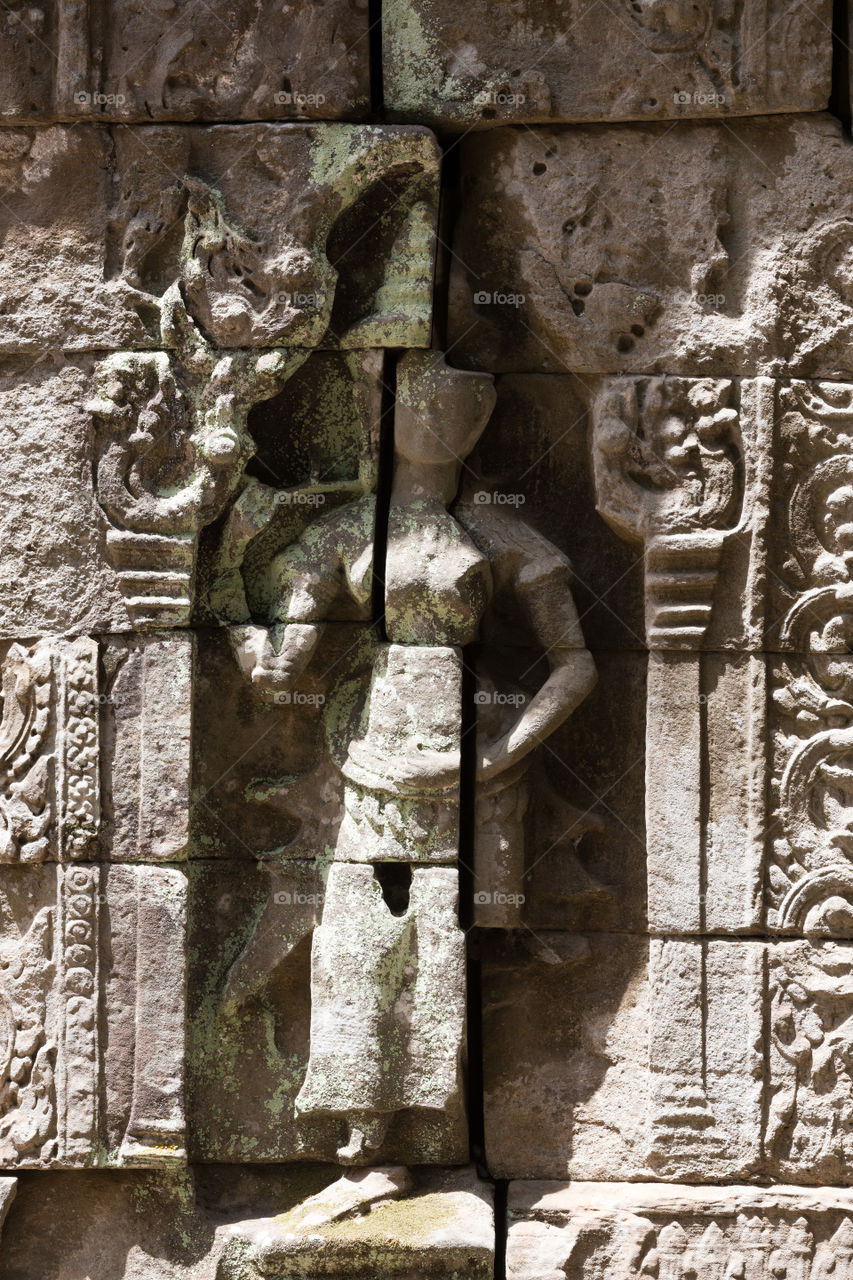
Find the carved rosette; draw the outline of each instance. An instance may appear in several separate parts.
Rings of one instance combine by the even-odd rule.
[[[60,1140],[65,1157],[72,1162],[87,1162],[91,1159],[98,1132],[98,927],[101,868],[92,866],[58,868],[59,886],[60,986],[63,1010],[61,1069],[58,1112],[61,1128]]]

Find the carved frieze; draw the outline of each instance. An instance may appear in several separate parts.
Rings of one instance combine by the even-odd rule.
[[[828,1188],[808,1191],[793,1186],[704,1188],[612,1182],[608,1184],[513,1183],[509,1189],[508,1280],[541,1280],[541,1276],[576,1275],[582,1280],[600,1275],[605,1280],[622,1280],[627,1276],[657,1276],[661,1280],[693,1275],[699,1280],[720,1280],[724,1277],[787,1277],[806,1280],[845,1274],[853,1256],[853,1204],[848,1190]]]

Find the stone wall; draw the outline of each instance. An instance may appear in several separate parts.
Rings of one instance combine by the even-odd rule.
[[[0,1280],[842,1280],[853,1275],[853,245],[848,4],[841,0],[442,0],[54,0],[42,7],[0,7],[0,434],[5,482],[0,510]]]

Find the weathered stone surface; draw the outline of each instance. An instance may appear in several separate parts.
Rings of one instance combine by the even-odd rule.
[[[253,1276],[296,1277],[328,1275],[360,1277],[367,1273],[377,1278],[397,1276],[412,1280],[429,1280],[440,1275],[458,1280],[469,1276],[485,1280],[494,1274],[494,1226],[490,1189],[469,1170],[430,1173],[414,1178],[404,1169],[376,1170],[354,1177],[352,1173],[284,1215],[237,1224],[227,1230],[221,1272],[222,1280],[249,1280]]]
[[[239,127],[150,126],[143,129],[16,128],[3,131],[1,226],[6,253],[0,352],[42,353],[46,350],[120,350],[177,346],[183,325],[199,324],[215,349],[416,346],[429,342],[438,161],[436,142],[425,129],[338,125],[258,125]],[[372,260],[367,270],[357,263],[352,247],[369,232]]]
[[[121,630],[129,626],[128,615],[95,511],[89,417],[82,407],[90,389],[93,363],[86,360],[6,363],[0,383],[0,434],[5,462],[5,499],[0,517],[0,584],[0,630],[8,637],[80,631]],[[37,578],[29,573],[33,557],[41,566]]]
[[[839,1280],[853,1266],[853,1046],[853,432],[853,249],[847,132],[823,108],[833,45],[832,109],[844,116],[844,4],[821,0],[622,0],[449,10],[443,0],[297,0],[284,7],[57,3],[0,15],[0,435],[7,481],[0,530],[0,1157],[0,1224],[18,1178],[0,1269],[19,1280],[385,1279]],[[492,1184],[540,1177],[572,1182],[511,1193],[509,1241],[494,1238]]]
[[[562,1176],[608,1181],[617,1167],[627,1179],[704,1182],[766,1177],[804,1184],[853,1182],[849,1136],[843,1118],[850,1094],[849,1024],[853,987],[853,955],[846,943],[697,941],[545,932],[492,942],[484,951],[484,1054],[487,1162],[494,1177]]]
[[[503,513],[508,530],[528,524],[570,560],[573,577],[571,589],[587,646],[596,651],[645,647],[643,569],[640,547],[626,542],[601,519],[596,509],[597,499],[590,447],[591,415],[596,381],[575,375],[508,374],[495,378],[496,406],[485,432],[471,453],[462,476],[462,494],[466,507],[481,506]],[[509,600],[506,609],[493,608],[484,629],[490,645],[517,646],[534,642],[529,622],[518,602]]]
[[[551,1280],[567,1274],[616,1280],[628,1275],[694,1275],[701,1280],[727,1275],[829,1276],[848,1264],[851,1255],[853,1202],[848,1190],[822,1188],[811,1191],[780,1184],[769,1188],[738,1186],[705,1188],[615,1183],[604,1184],[512,1183],[509,1194],[507,1280]]]
[[[306,580],[311,553],[321,561],[321,575],[331,580],[323,588],[324,617],[330,621],[367,620],[371,617],[375,504],[383,393],[386,378],[383,351],[339,353],[315,352],[303,363],[277,396],[257,403],[247,423],[255,446],[241,489],[221,520],[202,535],[196,608],[199,621],[237,624],[282,622],[305,619],[297,612],[310,585]],[[341,583],[334,571],[334,555],[344,555],[348,568]]]
[[[647,658],[639,653],[595,654],[598,683],[567,720],[540,747],[526,772],[505,787],[477,789],[474,849],[474,922],[481,927],[526,927],[533,930],[635,931],[647,928],[644,748]],[[507,647],[488,652],[503,683],[489,697],[498,699],[496,711],[509,717],[530,702],[542,677],[541,656],[536,650]],[[494,704],[484,701],[476,703],[478,717],[493,716]],[[519,675],[525,677],[520,684],[508,682]]]
[[[605,1177],[614,1166],[633,1178],[644,1168],[645,1125],[648,1102],[648,987],[646,975],[648,943],[641,938],[622,939],[536,931],[508,939],[494,936],[483,957],[483,1055],[487,1168],[493,1177]]]
[[[0,1128],[4,1168],[58,1168],[100,1164],[174,1163],[184,1161],[185,876],[175,868],[80,866],[5,867],[2,883],[3,1023],[4,1082]]]
[[[494,1234],[491,1187],[468,1168],[409,1171],[397,1168],[346,1174],[331,1165],[290,1166],[201,1165],[192,1171],[115,1171],[24,1174],[17,1179],[19,1191],[5,1226],[3,1271],[12,1280],[29,1280],[36,1272],[60,1280],[78,1280],[83,1273],[92,1280],[223,1280],[273,1274],[324,1278],[339,1275],[389,1277],[428,1280],[435,1276],[485,1280],[493,1274]]]
[[[622,120],[756,114],[826,108],[829,98],[831,43],[831,4],[808,5],[748,0],[742,4],[713,0],[691,5],[635,4],[628,0],[607,0],[597,5],[544,3],[498,6],[479,0],[461,10],[444,0],[387,0],[383,13],[385,101],[396,119],[418,120],[446,129],[524,122]]]
[[[208,120],[359,119],[370,107],[367,6],[347,0],[320,6],[304,3],[281,10],[270,4],[217,11],[199,1],[150,9],[130,0],[115,0],[99,15],[63,0],[37,9],[10,10],[0,36],[0,56],[5,68],[0,83],[0,115],[11,121],[65,120],[96,121]]]
[[[461,145],[462,208],[455,230],[449,330],[456,361],[469,367],[505,371],[677,373],[695,377],[793,373],[808,376],[847,377],[853,315],[849,302],[846,257],[851,225],[842,213],[849,157],[839,124],[827,116],[721,123],[615,126],[604,132],[595,128],[497,130],[467,138]]]

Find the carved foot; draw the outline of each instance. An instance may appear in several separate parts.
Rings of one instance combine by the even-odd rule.
[[[370,1163],[384,1140],[389,1121],[389,1116],[372,1113],[362,1113],[354,1116],[349,1123],[349,1141],[337,1150],[337,1157],[340,1163],[346,1165],[361,1165]]]

